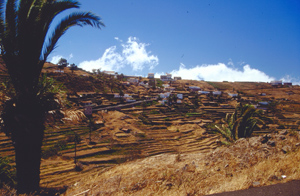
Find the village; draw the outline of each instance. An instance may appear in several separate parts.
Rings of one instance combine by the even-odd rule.
[[[53,187],[70,186],[76,184],[79,179],[101,173],[122,163],[162,154],[173,154],[178,155],[186,153],[208,153],[223,145],[228,145],[228,141],[215,131],[215,125],[222,124],[226,115],[235,112],[237,105],[241,103],[245,105],[250,104],[259,110],[263,110],[266,116],[274,120],[253,131],[253,135],[269,134],[280,130],[298,130],[300,125],[299,119],[300,115],[300,89],[298,85],[294,85],[280,81],[274,81],[269,83],[257,82],[214,82],[190,80],[185,80],[178,76],[172,77],[171,73],[155,78],[153,73],[149,73],[147,78],[135,76],[127,76],[113,72],[100,71],[88,72],[79,69],[74,71],[68,66],[59,71],[52,64],[43,70],[43,72],[65,86],[65,101],[72,110],[77,121],[68,116],[55,120],[57,116],[66,116],[66,112],[49,112],[52,120],[46,128],[42,151],[41,180],[41,186]],[[0,143],[1,147],[0,154],[14,160],[14,149],[8,137],[1,133]]]

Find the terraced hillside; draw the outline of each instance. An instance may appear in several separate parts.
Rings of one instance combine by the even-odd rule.
[[[161,121],[155,125],[151,125],[143,124],[142,120],[137,117],[135,113],[128,112],[124,113],[115,111],[101,114],[106,125],[93,131],[91,135],[91,143],[89,137],[89,127],[85,125],[64,125],[48,127],[46,131],[43,148],[43,157],[41,167],[41,185],[45,187],[54,187],[69,186],[75,183],[79,179],[86,175],[90,175],[101,171],[128,160],[165,153],[175,153],[208,151],[217,147],[216,140],[218,136],[205,134],[203,127],[205,123],[200,119],[189,119],[189,117],[177,115],[171,110],[164,113],[165,118],[170,118],[170,123],[166,125]],[[0,151],[0,156],[7,156],[14,159],[14,154],[13,147],[9,139],[1,132]],[[80,136],[81,142],[76,145],[76,156],[77,160],[80,164],[80,171],[76,171],[74,162],[75,152],[74,133]],[[150,119],[155,119],[155,114],[151,115],[151,109],[148,113]],[[171,123],[173,119],[175,123]]]

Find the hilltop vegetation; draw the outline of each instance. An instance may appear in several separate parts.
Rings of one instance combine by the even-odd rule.
[[[135,77],[135,82],[128,82],[129,78],[123,75],[112,76],[96,70],[92,73],[81,70],[70,70],[69,66],[61,70],[55,65],[47,63],[43,72],[59,90],[54,100],[59,103],[60,107],[47,113],[47,124],[42,149],[41,186],[61,191],[68,187],[65,195],[75,195],[81,193],[91,195],[199,195],[266,185],[300,178],[300,174],[295,165],[299,160],[300,90],[299,86],[289,86],[273,87],[267,83],[243,82],[212,82],[188,80],[166,81],[155,79],[156,83],[147,78]],[[226,117],[235,112],[236,107],[239,103],[257,106],[268,120],[254,127],[246,138],[237,138],[229,139],[221,135],[216,127],[226,126]],[[0,155],[9,158],[13,167],[14,154],[13,146],[4,133],[0,133]],[[1,102],[10,99],[9,94],[13,89],[8,90],[7,79],[4,71],[2,75]],[[85,117],[83,108],[88,105],[94,109],[91,118]],[[191,90],[190,86],[200,87],[202,91],[212,91],[208,94],[201,94]],[[169,87],[175,87],[172,92],[165,90]],[[227,93],[236,94],[233,98]],[[178,93],[182,95],[182,99],[177,97]],[[267,166],[271,164],[276,166],[272,168]],[[164,90],[163,85],[170,85]],[[259,104],[267,102],[268,106]],[[217,91],[222,93],[214,95]],[[75,156],[75,145],[77,151]]]

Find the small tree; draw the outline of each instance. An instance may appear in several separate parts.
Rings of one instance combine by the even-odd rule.
[[[60,58],[60,59],[57,65],[58,65],[58,67],[60,70],[61,71],[66,67],[68,66],[68,63],[66,59],[62,58]]]
[[[76,71],[78,67],[77,68],[77,64],[76,66],[73,62],[70,66],[70,70],[72,71],[72,75],[75,69]]]

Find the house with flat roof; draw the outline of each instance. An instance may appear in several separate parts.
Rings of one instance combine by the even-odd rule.
[[[282,84],[282,80],[278,80],[278,81],[275,80],[270,82],[272,86],[281,86]]]
[[[168,79],[167,80],[167,75],[160,75],[160,79],[163,81],[167,81]]]
[[[192,91],[200,91],[202,89],[200,87],[196,86],[189,86],[189,89]]]
[[[153,79],[154,77],[154,73],[148,73],[148,77],[149,79]]]
[[[166,73],[167,78],[168,80],[172,80],[172,74],[168,73]]]

